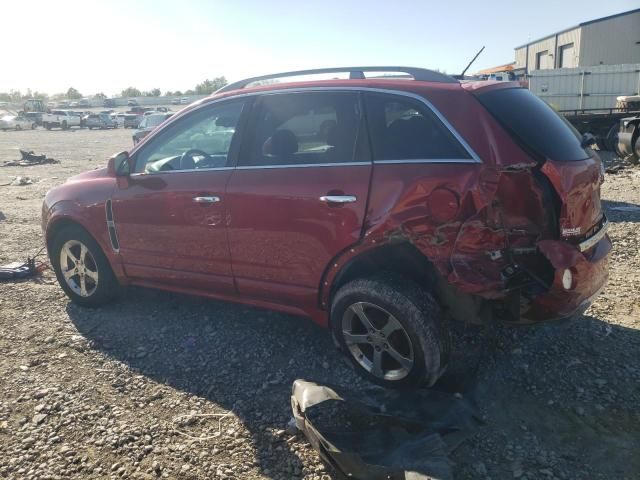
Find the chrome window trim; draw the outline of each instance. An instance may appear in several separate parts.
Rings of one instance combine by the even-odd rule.
[[[208,102],[207,104],[213,103],[234,98],[290,93],[316,92],[321,91],[368,92],[402,96],[414,99],[425,105],[442,123],[462,146],[470,156],[469,163],[482,163],[482,160],[466,141],[434,105],[427,99],[415,93],[402,90],[387,89],[370,87],[340,87],[321,86],[317,87],[288,88],[257,92],[251,92],[228,96]]]
[[[461,159],[453,158],[451,159],[416,159],[394,160],[379,160],[373,161],[374,165],[383,164],[417,164],[434,163],[438,164],[451,163],[476,164],[479,162],[471,158],[467,158]]]
[[[322,167],[338,167],[361,166],[371,166],[371,162],[336,162],[332,163],[324,163],[302,164],[280,165],[273,165],[239,166],[235,167],[236,170],[244,170],[267,169],[297,168]]]
[[[213,171],[221,171],[234,170],[235,167],[215,167],[211,168],[207,168],[197,169],[198,168],[190,169],[172,170],[153,172],[138,172],[129,174],[130,177],[145,176],[149,176],[161,174],[180,173],[186,173],[190,172],[192,173],[196,172]]]
[[[208,101],[204,99],[200,100],[201,104],[186,114],[187,115],[216,104],[240,98],[257,97],[268,95],[295,93],[306,93],[330,91],[337,92],[369,92],[408,97],[418,101],[425,105],[443,124],[471,157],[467,159],[415,159],[393,160],[378,160],[370,162],[321,163],[317,164],[271,165],[223,167],[208,169],[182,170],[173,170],[164,172],[150,173],[139,172],[131,175],[155,175],[159,173],[179,173],[199,171],[225,170],[232,169],[242,170],[259,169],[292,168],[365,165],[380,164],[435,163],[476,163],[481,164],[482,160],[464,139],[433,104],[425,98],[415,93],[402,90],[387,89],[370,87],[351,87],[343,86],[337,87],[320,86],[316,87],[286,88],[265,91],[249,92],[226,96]]]

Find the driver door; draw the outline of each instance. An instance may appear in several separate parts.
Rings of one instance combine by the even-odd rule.
[[[112,196],[113,215],[119,242],[121,258],[128,277],[137,283],[164,284],[188,290],[214,291],[222,293],[235,292],[226,229],[227,207],[225,199],[225,188],[235,162],[246,104],[246,100],[231,100],[200,107],[166,126],[146,141],[132,155],[134,172],[128,177],[122,177]]]

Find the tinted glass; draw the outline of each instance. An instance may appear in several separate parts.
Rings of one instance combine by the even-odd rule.
[[[174,170],[186,170],[208,168],[220,168],[228,165],[228,156],[237,126],[244,106],[244,102],[235,101],[204,108],[193,112],[185,117],[161,130],[158,136],[154,137],[137,155],[135,166],[137,172],[156,173]]]
[[[254,166],[277,165],[318,164],[348,162],[353,161],[360,118],[357,94],[345,93],[298,93],[288,94],[266,95],[260,98],[253,124],[253,141],[248,152],[240,159],[240,164]]]
[[[442,122],[423,104],[415,100],[395,95],[371,94],[366,96],[366,108],[369,124],[374,160],[401,160],[416,159],[437,160],[466,159],[471,158],[469,154]]]
[[[558,114],[543,101],[526,89],[518,88],[508,88],[489,91],[478,95],[478,99],[514,138],[526,148],[536,154],[554,160],[565,161],[581,160],[589,157],[589,153],[581,147],[581,136],[569,123],[566,119]]]

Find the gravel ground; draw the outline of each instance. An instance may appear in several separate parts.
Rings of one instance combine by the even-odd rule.
[[[357,386],[363,384],[336,354],[327,332],[300,318],[229,304],[136,288],[128,289],[118,301],[97,311],[72,306],[48,271],[39,280],[0,284],[0,478],[127,478],[330,479],[336,476],[322,463],[303,437],[286,428],[291,415],[289,398],[292,381],[299,378]],[[615,245],[608,288],[584,316],[568,324],[529,328],[500,328],[469,340],[482,346],[458,388],[477,403],[485,424],[451,454],[457,479],[640,479],[640,302],[636,293],[640,282],[640,169],[629,167],[608,176],[602,191]],[[0,264],[22,259],[42,246],[39,216],[44,193],[73,174],[102,165],[108,155],[131,146],[131,131],[49,131],[0,132],[0,162],[19,159],[18,147],[60,159],[60,165],[0,168]],[[7,186],[16,176],[29,177],[34,183],[21,186]]]

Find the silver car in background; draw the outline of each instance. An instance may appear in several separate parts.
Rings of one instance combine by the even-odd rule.
[[[114,128],[118,128],[118,123],[110,114],[106,113],[94,113],[87,115],[83,118],[84,126],[90,129],[96,128],[103,129]]]
[[[153,130],[167,119],[173,115],[173,112],[167,112],[165,113],[155,113],[148,115],[144,116],[141,121],[133,135],[133,143],[136,144],[140,141]]]
[[[0,118],[0,130],[18,130],[35,129],[37,126],[37,122],[32,119],[26,118],[20,115],[6,115]]]

